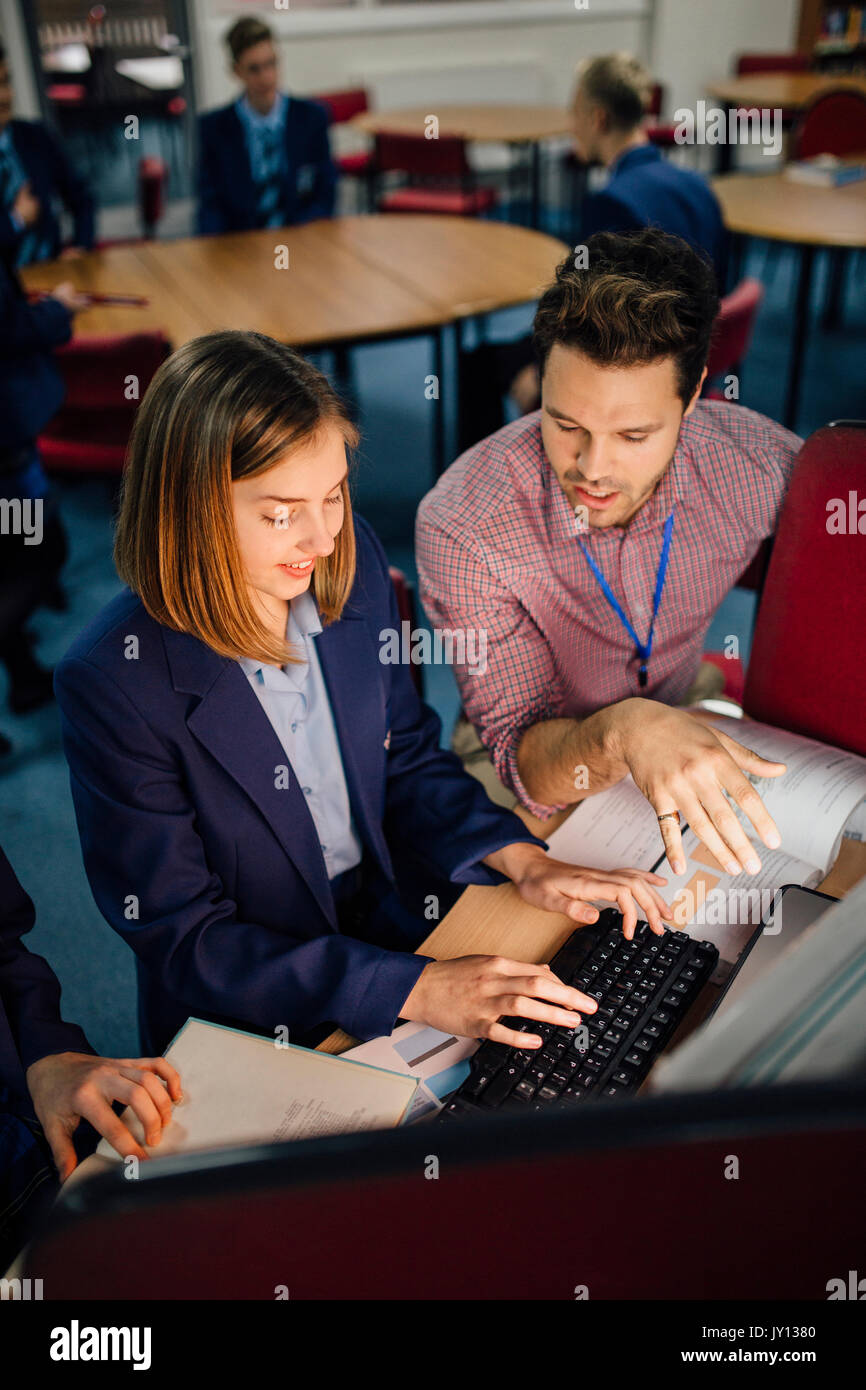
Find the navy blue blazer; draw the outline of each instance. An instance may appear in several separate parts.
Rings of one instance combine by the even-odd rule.
[[[15,119],[9,123],[16,154],[29,180],[32,192],[42,205],[38,222],[23,233],[17,230],[6,208],[0,209],[0,249],[15,247],[23,236],[35,231],[51,245],[51,255],[56,256],[61,248],[61,230],[54,205],[58,199],[63,202],[74,221],[72,244],[92,249],[95,233],[95,206],[87,184],[73,167],[56,137],[41,123]]]
[[[63,1021],[60,1012],[60,984],[47,962],[27,949],[21,939],[34,926],[35,914],[32,901],[19,882],[5,854],[0,849],[0,1093],[5,1087],[31,1107],[25,1077],[26,1068],[44,1056],[65,1051],[92,1053],[92,1048],[81,1028]]]
[[[256,193],[244,127],[234,103],[201,116],[199,123],[199,147],[197,233],[208,234],[255,229],[258,225]],[[286,162],[281,203],[283,225],[294,225],[333,215],[337,173],[331,157],[328,136],[329,118],[324,108],[316,102],[289,97],[285,128]]]
[[[52,356],[52,349],[71,338],[72,317],[59,301],[51,298],[34,303],[28,302],[15,272],[0,253],[0,451],[16,449],[32,442],[59,409],[65,395],[65,386],[58,367]]]
[[[583,206],[581,235],[585,239],[597,231],[625,232],[653,225],[682,238],[696,249],[705,251],[713,262],[720,291],[724,293],[728,239],[719,204],[708,182],[697,172],[682,168],[665,159],[658,148],[648,143],[627,152],[614,164],[610,180],[604,189],[587,197]]]
[[[279,790],[274,770],[286,764],[286,754],[238,662],[218,655],[200,640],[156,623],[129,589],[115,598],[79,636],[56,669],[55,684],[85,867],[99,909],[137,954],[143,1052],[161,1052],[190,1014],[268,1034],[281,1024],[297,1035],[327,1020],[364,1040],[390,1031],[428,958],[412,954],[432,924],[405,911],[397,900],[395,865],[403,854],[423,860],[432,881],[491,884],[504,879],[478,861],[510,842],[537,842],[517,817],[492,803],[454,755],[439,748],[440,720],[418,697],[408,667],[380,662],[380,631],[400,624],[384,552],[370,527],[357,517],[358,574],[342,616],[315,640],[340,743],[354,821],[382,889],[377,913],[364,929],[365,940],[341,933],[315,826],[296,778]]]

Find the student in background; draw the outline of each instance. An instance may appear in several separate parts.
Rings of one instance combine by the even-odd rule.
[[[778,848],[778,833],[750,779],[778,776],[785,771],[678,706],[695,698],[707,630],[718,607],[775,526],[802,440],[774,422],[735,403],[699,400],[718,301],[713,270],[687,243],[653,228],[626,234],[598,233],[589,240],[586,268],[566,257],[539,303],[533,335],[542,373],[542,407],[481,442],[450,467],[419,507],[415,547],[424,607],[437,627],[457,630],[485,625],[490,656],[483,680],[455,668],[467,718],[459,723],[454,743],[492,794],[511,806],[516,799],[540,818],[603,790],[629,775],[653,806],[673,870],[683,871],[680,816],[728,872],[757,871],[759,859],[729,803],[737,803],[767,847]]]
[[[27,949],[21,938],[32,929],[35,919],[34,904],[19,882],[5,854],[0,849],[0,1276],[27,1240],[36,1221],[52,1202],[58,1189],[102,1134],[121,1155],[149,1156],[112,1108],[113,1103],[129,1104],[142,1123],[147,1144],[156,1146],[171,1115],[171,1102],[181,1099],[180,1080],[174,1068],[162,1058],[112,1059],[96,1056],[81,1028],[60,1017],[60,983],[45,960]]]
[[[54,204],[61,201],[73,219],[72,243],[63,254],[75,254],[92,248],[94,241],[94,203],[85,181],[73,168],[57,139],[42,122],[12,119],[13,92],[5,51],[0,43],[0,253],[18,267],[38,261],[55,258],[61,254],[61,231]]]
[[[665,158],[644,132],[644,119],[651,86],[650,73],[629,54],[618,53],[589,59],[579,67],[573,103],[574,150],[584,163],[605,165],[609,174],[606,186],[583,200],[580,226],[574,232],[574,245],[583,244],[596,231],[626,232],[652,225],[679,237],[712,262],[720,294],[725,289],[728,237],[718,202],[706,178]],[[523,414],[538,407],[540,396],[539,376],[530,335],[507,345],[488,345],[467,361],[464,388],[466,405],[461,433],[463,449],[504,424],[502,397],[509,393]]]
[[[27,621],[40,605],[62,606],[58,577],[67,555],[66,537],[58,509],[39,458],[35,440],[62,404],[65,386],[51,352],[70,338],[73,315],[89,301],[67,282],[37,302],[29,302],[14,270],[0,253],[0,493],[12,522],[0,537],[0,657],[9,675],[9,702],[13,713],[24,714],[53,699],[51,672],[41,667],[34,657]],[[0,754],[9,752],[10,741],[0,734]]]
[[[202,234],[294,225],[333,215],[337,174],[329,150],[327,112],[317,103],[287,95],[278,89],[278,58],[271,30],[259,19],[248,17],[237,20],[226,36],[234,74],[245,86],[241,97],[225,107],[206,113],[200,118],[197,229]]]
[[[555,862],[519,819],[493,803],[440,742],[440,721],[419,699],[408,665],[386,659],[385,638],[401,629],[385,554],[369,526],[351,513],[346,452],[358,434],[325,377],[299,355],[260,334],[224,331],[188,342],[160,367],[137,411],[114,544],[116,564],[129,586],[81,634],[58,666],[55,682],[85,867],[98,907],[138,957],[140,1015],[146,1051],[160,1052],[190,1015],[271,1035],[287,1025],[294,1041],[335,1023],[362,1040],[389,1033],[400,1016],[460,1034],[540,1045],[497,1021],[514,1014],[567,1026],[594,1003],[543,967],[482,955],[439,961],[414,954],[455,884],[514,882],[523,899],[583,922],[597,920],[593,898],[618,903],[630,934],[640,914],[662,931],[657,876],[627,869],[604,873]]]

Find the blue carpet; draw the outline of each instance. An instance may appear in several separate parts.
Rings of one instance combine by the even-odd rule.
[[[137,1053],[132,953],[101,919],[90,895],[81,860],[55,707],[23,719],[0,713],[0,724],[15,746],[0,772],[0,842],[37,907],[37,924],[28,943],[50,960],[62,983],[65,1016],[82,1023],[96,1049],[111,1056]],[[429,348],[421,342],[371,346],[355,353],[355,381],[363,412],[364,442],[354,480],[356,504],[378,529],[393,562],[415,577],[412,537],[415,508],[433,480],[431,403],[424,398],[424,377],[432,368]],[[55,663],[79,629],[119,588],[111,562],[111,488],[98,480],[61,482],[60,495],[72,551],[64,578],[71,602],[68,613],[41,612],[34,621],[42,660]],[[866,283],[861,264],[849,268],[844,326],[829,334],[813,321],[798,428],[805,435],[832,418],[866,416],[862,349],[866,315]],[[778,418],[782,404],[792,322],[794,255],[789,251],[770,251],[758,243],[751,252],[743,273],[757,273],[769,286],[742,381],[742,403]],[[742,652],[747,654],[753,614],[753,596],[736,590],[722,605],[709,633],[708,647],[719,649],[730,634],[738,635]],[[445,666],[426,669],[427,697],[442,717],[446,742],[459,704],[453,677]],[[527,311],[513,311],[492,321],[491,334],[507,338],[526,326]],[[815,284],[815,312],[823,301],[824,267]],[[0,711],[5,707],[5,688],[0,688]]]

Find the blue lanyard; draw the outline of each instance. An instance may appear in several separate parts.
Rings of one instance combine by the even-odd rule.
[[[585,557],[599,584],[606,599],[635,643],[637,654],[641,661],[638,676],[640,688],[646,688],[648,678],[648,664],[652,651],[655,620],[659,607],[666,577],[674,519],[673,510],[665,522],[662,547],[655,588],[652,615],[647,641],[644,645],[637,635],[629,619],[598,566],[582,541],[578,542]]]

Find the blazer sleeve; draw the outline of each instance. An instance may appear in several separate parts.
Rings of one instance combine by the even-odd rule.
[[[198,135],[197,198],[196,228],[199,235],[219,234],[227,230],[227,221],[219,192],[218,168],[220,159],[218,141],[214,138],[213,123],[208,117],[202,117],[199,122]]]
[[[95,239],[95,203],[87,183],[74,167],[61,144],[47,130],[43,130],[52,166],[55,184],[65,206],[73,219],[74,226],[72,244],[92,250]]]
[[[603,231],[623,233],[640,229],[644,224],[632,211],[627,204],[608,191],[604,190],[590,195],[584,201],[581,219],[581,237],[585,240],[596,232]]]
[[[0,358],[16,358],[22,353],[40,349],[49,350],[70,340],[72,329],[72,316],[60,301],[51,297],[31,303],[20,290],[11,272],[3,268],[0,272]]]
[[[334,212],[337,181],[337,171],[331,155],[328,128],[328,119],[324,110],[311,103],[314,113],[314,127],[311,133],[309,152],[305,161],[314,167],[313,183],[310,200],[304,210],[305,219],[311,221],[332,216]]]
[[[196,815],[175,760],[127,696],[107,675],[80,658],[66,658],[57,669],[54,680],[86,873],[100,911],[166,991],[197,1011],[235,1019],[258,1031],[271,1032],[280,1024],[301,1031],[331,1020],[362,1040],[392,1031],[402,1006],[430,958],[390,951],[335,932],[310,939],[291,935],[292,906],[288,903],[286,932],[239,919],[237,905],[228,897],[218,873],[208,863],[195,824]]]
[[[402,847],[427,860],[432,870],[456,883],[497,884],[506,881],[503,875],[480,862],[488,855],[509,844],[525,842],[547,849],[546,842],[533,835],[516,815],[492,802],[478,781],[465,771],[458,757],[441,747],[441,720],[419,697],[407,664],[395,664],[382,667],[389,674],[388,706],[390,735],[386,772],[386,809],[384,825],[389,847]],[[376,551],[386,619],[381,625],[400,633],[400,619],[384,553],[378,539],[366,528]]]
[[[77,1025],[66,1023],[60,1015],[60,983],[44,958],[28,950],[21,939],[34,926],[35,914],[32,901],[19,882],[5,854],[0,849],[0,998],[24,1072],[33,1063],[46,1055],[67,1051],[89,1053],[93,1051],[84,1033]]]

